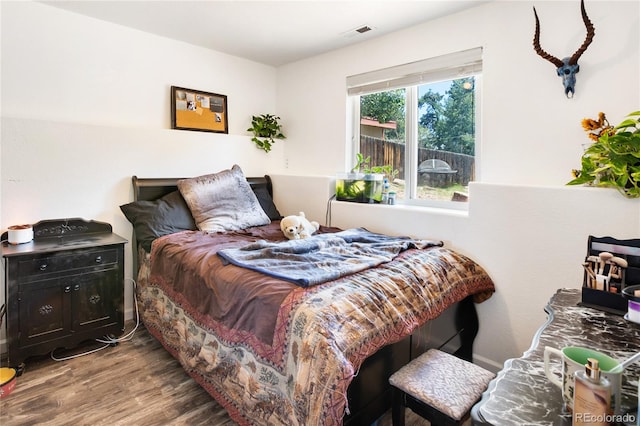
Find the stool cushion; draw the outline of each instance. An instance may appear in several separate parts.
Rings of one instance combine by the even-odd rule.
[[[454,419],[459,420],[468,413],[472,406],[478,401],[490,382],[496,375],[476,365],[444,352],[434,349],[430,349],[392,375],[389,380],[390,384],[417,399]]]

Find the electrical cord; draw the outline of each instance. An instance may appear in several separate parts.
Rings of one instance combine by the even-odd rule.
[[[51,351],[50,355],[51,359],[58,362],[65,361],[77,358],[83,356],[95,353],[111,346],[110,344],[105,344],[104,346],[88,351],[66,357],[58,358],[54,356],[54,351],[56,350]]]
[[[331,226],[331,212],[332,200],[336,198],[336,194],[333,194],[328,200],[326,209],[325,220],[326,226]]]
[[[136,323],[133,329],[128,333],[118,338],[113,338],[106,336],[102,339],[95,339],[97,342],[102,343],[113,344],[121,342],[130,341],[133,337],[139,326],[140,322],[139,313],[137,303],[137,284],[135,280],[131,279],[130,280],[133,286],[133,300],[136,316]]]
[[[120,337],[114,338],[107,336],[103,336],[103,338],[98,338],[94,339],[96,342],[105,344],[103,346],[77,354],[59,358],[54,356],[55,348],[50,354],[51,359],[58,362],[65,361],[81,357],[87,355],[92,354],[112,346],[117,343],[129,341],[132,339],[140,324],[139,312],[137,302],[137,282],[132,278],[127,278],[132,282],[133,288],[133,302],[136,315],[136,323],[134,327],[131,331]]]

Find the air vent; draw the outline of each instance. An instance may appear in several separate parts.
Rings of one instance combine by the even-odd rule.
[[[375,27],[368,25],[361,25],[359,26],[351,29],[340,34],[343,37],[347,38],[356,37],[362,34],[368,33],[369,32],[376,29],[375,28]]]

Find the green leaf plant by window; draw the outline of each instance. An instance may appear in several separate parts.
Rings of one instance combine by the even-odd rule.
[[[585,184],[600,187],[610,187],[615,188],[625,196],[629,198],[640,198],[640,111],[629,113],[627,118],[616,126],[610,125],[604,113],[600,112],[597,120],[586,118],[582,120],[582,126],[594,143],[586,149],[581,159],[582,170],[573,170],[574,179],[566,184],[571,185],[580,185]]]
[[[353,116],[353,159],[358,154],[370,159],[371,167],[386,167],[399,171],[389,190],[396,192],[396,201],[406,204],[462,209],[467,208],[469,182],[478,179],[478,167],[480,86],[482,67],[482,48],[476,48],[416,62],[347,77],[347,88]]]

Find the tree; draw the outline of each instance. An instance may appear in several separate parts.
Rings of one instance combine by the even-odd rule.
[[[369,94],[360,97],[360,101],[361,117],[367,117],[382,123],[394,121],[397,123],[396,130],[389,129],[385,129],[386,139],[394,139],[404,141],[405,111],[405,89],[397,89],[388,91]]]
[[[459,79],[452,80],[451,85],[444,95],[430,89],[418,99],[418,110],[422,113],[419,118],[418,129],[419,147],[442,150],[458,153],[473,155],[475,150],[474,91],[475,81],[473,77]],[[405,89],[397,89],[360,96],[361,116],[370,118],[382,123],[393,121],[397,123],[397,130],[385,130],[386,139],[393,139],[403,142],[405,131]]]
[[[381,123],[385,123],[391,121],[396,121],[404,117],[405,101],[405,89],[396,89],[396,90],[374,93],[362,96],[360,97],[361,116],[371,118]]]
[[[430,88],[425,94],[418,99],[418,111],[426,111],[420,116],[418,129],[419,143],[420,147],[434,149],[438,149],[437,144],[437,136],[436,127],[443,110],[441,103],[444,95],[432,91]]]
[[[474,102],[474,77],[460,79],[454,80],[444,99],[444,105],[441,117],[436,124],[435,127],[438,143],[441,147],[440,149],[463,154],[474,155],[475,137]]]

